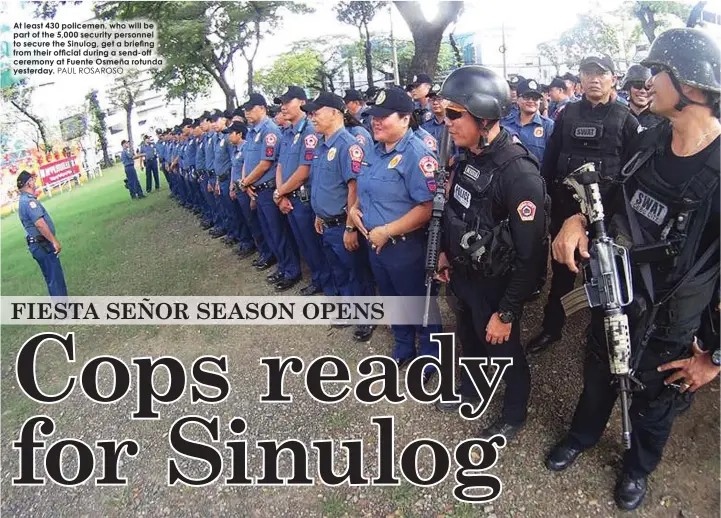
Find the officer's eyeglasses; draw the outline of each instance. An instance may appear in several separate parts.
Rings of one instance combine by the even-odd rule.
[[[445,116],[450,120],[456,120],[461,118],[466,110],[462,108],[452,107],[446,107],[445,112]]]
[[[529,102],[539,102],[541,98],[536,96],[530,95],[531,96],[525,95],[521,95],[520,98],[521,99],[524,101]]]
[[[669,72],[669,68],[662,66],[651,66],[650,69],[651,75],[654,76],[659,74],[663,72]]]
[[[645,83],[646,82],[637,81],[639,82],[633,82],[629,83],[632,88],[639,90],[643,89],[644,90],[648,90],[648,88]]]

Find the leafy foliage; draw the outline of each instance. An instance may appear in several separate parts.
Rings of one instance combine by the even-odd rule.
[[[688,19],[691,11],[691,5],[680,2],[670,1],[647,1],[635,1],[629,4],[628,8],[631,14],[639,20],[641,27],[649,42],[653,43],[659,29],[665,29],[675,19],[684,22]]]
[[[105,167],[109,167],[111,164],[108,152],[107,129],[107,123],[105,122],[106,114],[101,108],[98,99],[98,90],[92,90],[87,94],[85,98],[88,105],[88,111],[90,115],[90,128],[97,136],[100,143],[103,154],[103,159]]]
[[[386,3],[379,1],[340,1],[334,8],[338,20],[349,25],[355,26],[358,29],[361,42],[363,46],[363,58],[366,68],[367,82],[370,87],[373,83],[372,44],[368,25],[379,11],[385,7]]]
[[[559,43],[565,57],[565,63],[569,66],[576,66],[584,56],[606,54],[614,58],[618,57],[620,51],[616,29],[604,21],[601,16],[589,13],[579,15],[577,23],[571,28],[560,35]]]

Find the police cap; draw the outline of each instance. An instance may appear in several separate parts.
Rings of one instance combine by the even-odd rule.
[[[24,169],[18,176],[16,182],[16,184],[18,189],[22,189],[32,177],[33,175]]]
[[[375,103],[372,107],[368,109],[366,113],[371,116],[378,117],[385,117],[393,113],[406,114],[411,114],[414,110],[414,105],[413,101],[402,89],[396,88],[388,88],[383,90],[376,96]]]
[[[352,89],[345,90],[345,94],[343,98],[344,102],[360,101],[364,101],[362,94],[356,90]]]
[[[374,86],[371,86],[366,90],[365,95],[366,101],[369,105],[373,103],[374,103],[375,97],[378,93],[380,89]]]
[[[529,96],[542,97],[541,86],[533,79],[524,79],[518,84],[517,91],[518,96]]]
[[[551,88],[559,88],[563,90],[567,89],[566,88],[566,85],[563,78],[559,77],[555,77],[552,81],[549,86],[549,90]]]
[[[685,84],[706,91],[721,93],[721,82],[720,71],[721,51],[717,42],[711,36],[700,30],[689,28],[668,29],[655,39],[650,48],[647,57],[640,63],[644,66],[651,68],[656,67],[668,69],[679,83]]]
[[[260,94],[256,93],[251,93],[248,100],[241,106],[245,110],[249,110],[256,106],[262,106],[267,108],[268,105],[264,96]]]
[[[615,69],[613,61],[611,57],[607,55],[602,56],[589,56],[584,58],[581,62],[579,66],[579,71],[583,71],[584,69],[588,69],[594,66],[600,68],[605,72],[610,72],[615,75]],[[577,82],[574,75],[574,79],[568,78],[577,84]]]
[[[193,122],[193,120],[189,118],[184,118],[181,124],[182,127],[186,127],[191,125]]]
[[[235,132],[236,133],[240,133],[242,138],[245,138],[247,131],[247,125],[239,121],[234,121],[232,124],[223,130],[222,129],[222,133],[227,134]]]
[[[297,99],[307,101],[307,96],[305,91],[301,87],[297,86],[289,86],[287,91],[279,97],[274,98],[274,104],[285,104],[293,99]]]
[[[419,73],[421,74],[414,75],[409,86],[415,87],[421,84],[432,84],[433,81],[429,75],[425,73]]]
[[[439,94],[443,98],[462,106],[477,119],[498,120],[509,114],[511,102],[509,85],[502,77],[490,69],[482,66],[470,65],[455,69],[444,81]]]
[[[525,80],[526,79],[522,76],[517,74],[513,74],[509,76],[508,83],[510,89],[515,90],[516,90],[518,86],[521,82]]]
[[[301,110],[307,113],[311,113],[323,107],[328,107],[336,109],[344,113],[346,109],[345,103],[340,96],[331,92],[321,92],[317,98],[302,106],[301,105]]]
[[[569,72],[568,72],[562,76],[561,79],[570,81],[574,84],[578,84],[580,82],[580,78],[577,76]],[[565,85],[564,83],[564,87],[565,89]]]

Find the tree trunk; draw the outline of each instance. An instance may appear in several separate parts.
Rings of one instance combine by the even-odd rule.
[[[636,12],[637,17],[641,23],[642,29],[644,33],[649,41],[649,44],[652,44],[655,38],[656,23],[654,13],[649,8],[644,6],[641,10]]]
[[[370,37],[367,23],[364,24],[365,32],[365,42],[364,46],[365,54],[365,64],[366,68],[368,88],[374,85],[373,76],[372,57],[371,50],[372,52]]]
[[[15,101],[11,100],[11,104],[21,113],[31,120],[37,128],[39,132],[46,150],[50,147],[47,140],[46,130],[43,122],[40,118],[35,116],[25,109]]]
[[[355,89],[354,69],[353,68],[354,65],[352,56],[349,56],[348,61],[349,84],[349,89]]]
[[[108,151],[107,145],[107,141],[103,138],[101,141],[101,150],[102,148],[104,166],[106,167],[110,167],[111,163]]]
[[[187,93],[188,92],[184,91],[183,96],[183,117],[184,119],[187,118]]]
[[[216,69],[209,63],[203,61],[203,68],[207,71],[220,87],[226,98],[226,109],[231,110],[235,108],[236,100],[236,95],[235,90],[231,88],[224,76],[224,70]]]
[[[438,12],[436,18],[430,22],[426,21],[421,9],[421,2],[415,1],[395,1],[394,4],[406,22],[413,36],[415,51],[408,73],[410,76],[420,73],[426,73],[432,77],[436,74],[437,60],[444,30],[457,18],[463,6],[463,1],[443,1],[438,3]]]
[[[245,60],[247,61],[248,71],[247,81],[248,85],[248,94],[253,93],[253,88],[254,84],[253,81],[254,69],[253,65],[253,61],[252,59],[250,60]]]
[[[132,134],[131,121],[132,109],[132,105],[127,105],[125,109],[126,111],[126,118],[127,138],[128,142],[129,140],[130,148],[134,154],[135,151]]]

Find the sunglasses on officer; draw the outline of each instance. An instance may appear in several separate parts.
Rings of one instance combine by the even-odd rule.
[[[655,65],[650,67],[650,71],[652,76],[654,76],[663,72],[669,72],[670,74],[670,70],[668,67],[657,65]]]
[[[460,119],[467,110],[463,108],[452,106],[448,106],[445,110],[445,116],[450,120],[455,120]]]
[[[647,90],[648,92],[649,88],[646,86],[645,82],[639,81],[633,81],[635,82],[630,82],[629,85],[633,88],[639,90]]]

